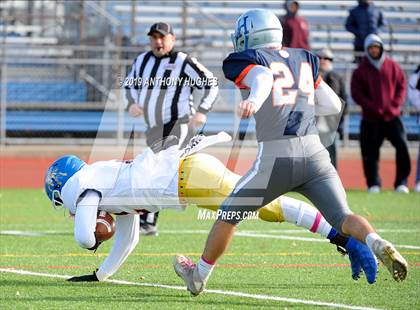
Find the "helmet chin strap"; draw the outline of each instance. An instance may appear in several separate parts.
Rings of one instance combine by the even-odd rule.
[[[235,52],[239,51],[237,49],[236,38],[235,33],[231,33],[231,40],[233,44],[234,50]]]

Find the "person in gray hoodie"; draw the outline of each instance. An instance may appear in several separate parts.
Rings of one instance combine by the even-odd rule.
[[[360,142],[363,161],[363,166],[369,192],[376,193],[380,191],[381,181],[378,173],[379,151],[384,139],[388,139],[396,149],[396,176],[394,184],[396,192],[408,193],[407,181],[411,168],[405,131],[400,118],[401,108],[405,101],[407,84],[405,76],[399,65],[386,55],[381,37],[371,33],[365,40],[365,56],[353,74],[351,82],[351,94],[356,104],[360,105],[362,109],[362,119],[360,131]]]
[[[320,60],[320,67],[319,73],[322,78],[339,97],[342,102],[343,106],[341,113],[337,115],[321,116],[317,116],[317,127],[322,144],[325,146],[330,155],[331,161],[334,167],[337,169],[337,141],[336,137],[338,133],[342,136],[342,131],[343,115],[347,113],[347,108],[346,101],[347,97],[344,80],[334,69],[333,60],[334,62],[334,55],[332,51],[326,47],[316,52],[316,54]]]

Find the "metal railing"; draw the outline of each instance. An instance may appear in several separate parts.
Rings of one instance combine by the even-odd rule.
[[[7,42],[7,36],[3,36],[0,40],[1,91],[0,98],[0,134],[1,144],[12,143],[16,141],[7,137],[7,110],[18,110],[29,111],[33,110],[90,111],[111,111],[118,112],[118,123],[116,135],[116,142],[120,143],[124,133],[125,112],[115,91],[121,79],[125,77],[126,71],[135,56],[150,47],[143,45],[126,47],[122,45],[122,29],[123,23],[108,12],[95,1],[86,0],[81,2],[115,29],[117,33],[112,35],[113,40],[104,38],[101,45],[87,45],[87,41],[80,45],[58,44],[23,44]],[[229,35],[232,25],[228,24],[192,1],[183,1],[182,12],[182,34],[179,38],[182,50],[200,56],[199,60],[211,70],[217,73],[223,90],[222,103],[214,107],[215,111],[232,112],[237,94],[229,83],[224,80],[221,73],[221,61],[231,48]],[[34,70],[44,67],[60,67],[68,74],[67,79],[76,82],[84,81],[87,88],[87,97],[85,101],[68,103],[60,102],[49,103],[36,101],[28,102],[8,101],[7,85],[15,80],[14,72],[18,66],[27,66]],[[203,25],[211,24],[217,26],[221,33],[220,38],[221,45],[212,44],[197,46],[190,42],[188,19],[192,13],[200,16]],[[398,38],[396,34],[403,30],[416,28],[419,34],[420,27],[418,24],[409,26],[399,25],[393,26],[389,25],[388,32],[391,56],[403,61],[402,67],[408,73],[415,69],[414,65],[419,59],[419,54],[414,51],[395,51],[395,43]],[[348,89],[350,82],[351,74],[356,65],[352,63],[353,53],[349,47],[334,50],[337,54],[335,66],[343,75]],[[325,23],[313,23],[311,29],[326,32],[326,39],[327,45],[331,45],[335,42],[334,34],[338,31],[344,30],[343,24]],[[55,19],[57,28],[62,27],[64,15],[47,13],[41,10],[40,14],[35,11],[33,17],[40,18]],[[136,1],[132,1],[132,23],[131,27],[132,35],[136,36]],[[3,18],[4,24],[1,29],[6,33],[11,20],[7,14],[7,10],[3,10]],[[82,15],[68,17],[83,23],[87,17]],[[201,57],[200,53],[214,54],[218,57]],[[24,20],[26,17],[21,12],[13,16]],[[356,108],[352,107],[351,112],[358,113]],[[60,39],[59,34],[55,31],[55,38]],[[66,1],[56,1],[61,6]],[[46,24],[42,29],[46,29],[51,26]],[[406,113],[414,113],[409,108]],[[43,69],[47,76],[49,71]]]
[[[91,52],[102,57],[99,58],[86,57],[70,58],[63,57],[59,58],[47,58],[13,57],[7,54],[7,47],[2,45],[3,57],[1,57],[1,107],[0,130],[1,144],[30,143],[37,143],[38,139],[28,139],[30,132],[21,131],[21,135],[9,136],[7,130],[7,115],[12,111],[21,111],[30,114],[34,111],[90,112],[105,112],[103,117],[106,126],[110,121],[109,117],[115,117],[115,131],[101,136],[101,143],[118,145],[124,142],[124,138],[127,134],[127,122],[132,122],[124,109],[119,92],[120,81],[125,77],[127,70],[132,63],[131,59],[119,59],[118,55],[126,53],[126,49],[113,46],[109,47],[109,57],[103,57],[104,53],[103,47],[69,46],[62,47],[70,50],[76,56],[80,50]],[[28,77],[30,71],[37,70],[43,70],[42,76],[46,77],[47,82],[55,79],[55,68],[60,68],[58,75],[62,75],[70,82],[86,81],[87,92],[97,93],[94,101],[85,100],[81,102],[67,102],[60,100],[49,102],[40,101],[35,98],[29,101],[23,101],[11,100],[7,93],[9,83],[15,81],[14,71],[23,67]],[[232,118],[222,117],[224,120],[215,120],[223,127],[229,125],[225,122],[231,122],[229,129],[236,128],[237,120],[233,116],[235,105],[239,100],[239,95],[230,82],[220,78],[220,101],[209,115],[209,119],[214,122],[211,114],[219,112],[228,115],[232,115]],[[351,72],[356,64],[350,63],[343,63],[339,70],[345,74],[347,88],[350,82]],[[41,136],[47,137],[50,142],[63,143],[63,133],[58,134],[51,130],[51,132],[43,132]],[[82,141],[93,141],[86,138],[93,136],[91,131],[85,136],[79,132],[77,137],[68,135],[68,140],[72,143],[86,143]],[[350,105],[349,114],[360,114],[359,107]],[[30,86],[32,82],[41,82],[39,78],[35,80],[29,78],[20,81]],[[349,138],[348,127],[344,126],[345,143],[348,144]],[[86,77],[87,68],[96,74],[88,76],[94,80],[92,82]],[[405,108],[403,112],[407,114],[413,114],[415,109]],[[101,79],[108,74],[108,87]],[[129,52],[136,52],[136,48],[129,48]],[[51,69],[52,79],[47,78]],[[137,128],[142,126],[139,122]],[[78,117],[76,112],[73,117]],[[22,88],[22,92],[28,91]]]

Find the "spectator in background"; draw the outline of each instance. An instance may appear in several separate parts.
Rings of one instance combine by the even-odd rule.
[[[293,1],[287,0],[284,5],[286,11],[286,15],[280,18],[281,23],[283,27],[283,46],[293,48],[302,48],[310,51],[309,40],[309,27],[307,22],[305,18],[298,15],[298,13],[300,6],[298,1]]]
[[[346,97],[347,97],[343,78],[333,70],[333,64],[334,56],[331,50],[327,48],[324,48],[316,53],[320,60],[320,75],[323,79],[341,99],[343,107],[342,113],[338,115],[322,116],[317,117],[317,127],[321,141],[326,148],[330,155],[331,161],[334,167],[337,169],[336,138],[337,132],[342,132],[342,116],[346,110]]]
[[[408,93],[407,95],[410,102],[417,110],[419,113],[420,111],[420,65],[419,65],[414,73],[410,76],[408,86]],[[420,192],[420,140],[419,143],[419,149],[417,161],[417,165],[416,182],[414,190],[416,192]],[[420,126],[420,115],[418,115],[418,122]],[[419,140],[420,138],[420,131],[419,133]]]
[[[353,74],[351,81],[351,94],[356,104],[360,105],[362,109],[362,119],[360,133],[360,142],[363,161],[363,166],[369,192],[376,193],[380,191],[381,183],[378,172],[379,151],[384,139],[387,138],[396,149],[396,177],[394,185],[397,192],[408,193],[407,181],[410,171],[410,159],[403,125],[400,119],[401,107],[405,103],[406,87],[406,79],[399,65],[385,54],[382,40],[376,34],[370,34],[365,41],[365,56]]]
[[[347,31],[351,32],[355,36],[354,43],[354,50],[356,53],[355,58],[355,62],[359,63],[363,56],[358,56],[357,53],[363,53],[364,49],[364,44],[366,37],[370,34],[379,34],[379,29],[385,25],[383,14],[380,10],[375,7],[372,0],[358,0],[358,6],[350,10],[345,25]]]

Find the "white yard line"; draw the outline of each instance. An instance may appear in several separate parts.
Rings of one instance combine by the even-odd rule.
[[[382,309],[362,306],[358,306],[326,302],[284,297],[267,295],[253,294],[232,291],[216,290],[205,290],[205,293],[210,294],[215,294],[229,296],[243,297],[252,299],[277,301],[290,303],[311,305],[345,309],[362,310],[380,310]],[[148,287],[152,287],[177,290],[186,290],[186,288],[182,286],[167,285],[156,283],[144,283],[116,280],[106,280],[106,282],[123,285],[132,285]],[[0,272],[11,273],[30,276],[46,277],[66,279],[70,278],[72,276],[53,274],[32,272],[23,270],[7,269],[0,268]]]
[[[5,235],[20,236],[37,237],[49,235],[48,234],[47,232],[23,231],[15,230],[2,230],[4,231],[0,231],[0,235]]]
[[[406,245],[394,245],[399,248],[410,249],[419,250],[420,248],[420,246]]]
[[[273,233],[296,234],[313,234],[303,229],[264,229],[260,230],[241,230],[242,232],[251,233]],[[40,231],[33,231],[11,230],[0,230],[0,234],[18,234],[30,233],[44,235],[54,234],[61,233],[61,234],[68,233],[73,233],[70,231],[44,230]],[[377,229],[377,233],[420,233],[420,229]],[[186,234],[191,233],[208,233],[208,230],[190,230],[160,230],[160,232],[171,234],[179,233],[180,231],[186,233]],[[45,224],[41,225],[45,227]],[[26,224],[23,226],[27,226]]]
[[[323,239],[306,237],[299,237],[293,236],[277,235],[263,234],[259,234],[244,232],[236,232],[235,235],[236,236],[244,237],[259,238],[281,239],[286,240],[305,241],[314,242],[328,242],[328,240],[327,239]],[[394,245],[399,248],[411,249],[420,250],[420,246],[410,245]]]
[[[253,231],[237,231],[234,235],[239,237],[262,238],[276,239],[289,240],[299,241],[314,242],[319,242],[324,243],[329,241],[325,239],[306,237],[300,237],[294,236],[266,234]],[[182,230],[178,231],[174,230],[163,230],[159,233],[166,234],[208,234],[209,232],[205,230]],[[410,245],[394,245],[399,248],[420,250],[420,246]],[[275,230],[275,232],[279,233],[286,233],[281,230]]]
[[[290,236],[278,234],[266,234],[269,233],[287,233],[294,230],[278,230],[256,231],[245,231],[237,231],[234,235],[239,237],[260,238],[276,239],[285,240],[303,241],[308,242],[319,242],[324,243],[329,241],[324,239],[308,237],[304,237]],[[53,235],[62,234],[68,234],[73,232],[63,231],[30,231],[8,230],[0,230],[0,235],[10,235],[19,236],[36,237]],[[210,232],[207,230],[160,230],[159,232],[162,234],[207,234]],[[395,245],[396,247],[401,248],[407,249],[420,250],[420,246],[412,245]],[[382,232],[393,232],[397,232],[397,230],[382,230]],[[403,230],[404,232],[407,230]]]
[[[262,238],[276,239],[289,240],[300,241],[319,242],[324,243],[329,241],[326,239],[315,238],[305,237],[290,236],[284,235],[276,235],[259,233],[255,233],[236,231],[235,236],[243,237]]]

